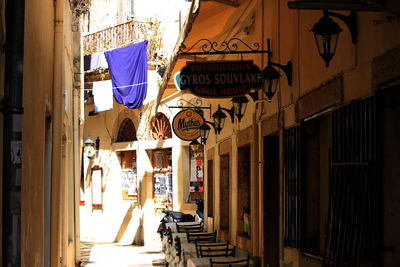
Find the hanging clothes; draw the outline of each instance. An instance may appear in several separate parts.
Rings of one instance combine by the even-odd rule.
[[[122,104],[128,108],[133,109],[138,108],[142,105],[147,93],[147,81],[148,79],[147,74],[148,70],[147,63],[147,45],[148,41],[144,41],[139,43],[105,52],[105,56],[108,63],[109,70],[113,85],[113,91],[114,97],[119,104]]]
[[[108,66],[107,62],[105,58],[104,52],[100,52],[89,55],[85,55],[84,58],[84,71],[88,71],[95,70],[101,68],[107,68]]]
[[[112,84],[111,80],[107,80],[103,81],[93,82],[93,89],[92,93],[94,97],[94,111],[97,112],[109,110],[113,108],[113,93]]]

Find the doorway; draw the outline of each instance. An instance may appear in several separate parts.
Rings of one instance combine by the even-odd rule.
[[[264,253],[265,265],[267,264],[271,267],[279,267],[279,246],[280,248],[279,239],[279,201],[280,197],[279,194],[280,190],[279,185],[279,136],[265,136],[263,145],[264,167],[264,239]]]
[[[220,225],[221,239],[224,241],[229,239],[229,235],[230,211],[230,154],[220,155],[220,196],[219,200],[220,202],[219,206],[220,220]]]
[[[381,156],[383,168],[383,205],[384,209],[383,214],[383,262],[382,266],[389,267],[399,266],[400,258],[400,232],[398,228],[400,224],[400,184],[399,180],[400,174],[400,167],[399,163],[400,155],[400,141],[398,137],[400,136],[400,104],[398,100],[400,96],[400,85],[398,85],[378,92],[381,94],[383,132],[381,140],[383,142],[382,151],[383,156]]]
[[[172,149],[168,148],[169,149],[163,149],[153,150],[152,153],[153,177],[153,198],[155,201],[155,207],[159,209],[172,209],[173,203],[173,191],[172,158]]]

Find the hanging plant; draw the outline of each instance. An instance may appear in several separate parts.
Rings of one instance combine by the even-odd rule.
[[[70,5],[71,9],[77,18],[88,13],[91,5],[92,0],[69,0]]]

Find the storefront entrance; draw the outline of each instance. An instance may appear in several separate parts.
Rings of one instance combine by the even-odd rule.
[[[153,181],[153,195],[155,203],[155,208],[166,209],[172,209],[173,199],[172,164],[172,150],[169,148],[163,149],[152,150]]]
[[[279,194],[280,190],[279,185],[279,136],[266,136],[264,139],[264,213],[264,259],[266,259],[265,265],[266,263],[271,267],[279,267],[279,249],[280,245],[279,240]]]

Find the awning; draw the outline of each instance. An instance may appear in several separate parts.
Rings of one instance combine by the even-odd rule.
[[[186,62],[194,60],[194,56],[186,56],[178,55],[181,47],[183,50],[191,48],[191,51],[201,51],[201,47],[204,43],[195,44],[201,39],[206,39],[219,44],[232,38],[241,38],[246,37],[246,33],[245,28],[254,23],[254,10],[261,1],[247,0],[232,1],[226,0],[204,1],[197,0],[193,0],[187,21],[175,47],[172,58],[164,76],[164,77],[157,100],[157,106],[161,100],[179,91],[175,86],[174,81],[174,74],[182,69]],[[206,56],[204,58],[197,56],[195,60],[206,60]],[[217,59],[214,56],[213,60]]]

